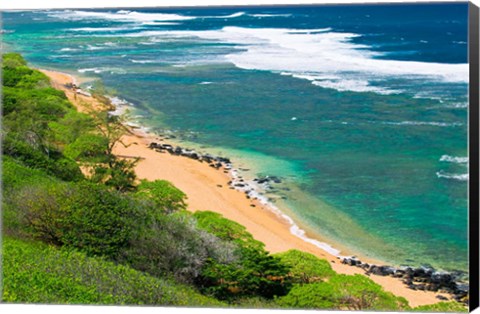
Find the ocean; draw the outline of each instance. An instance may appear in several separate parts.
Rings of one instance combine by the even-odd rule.
[[[468,270],[467,201],[468,166],[468,65],[467,54],[468,6],[467,2],[433,4],[348,5],[161,9],[52,10],[2,12],[5,50],[21,52],[31,65],[101,80],[111,95],[131,108],[133,121],[151,131],[173,136],[187,146],[229,157],[247,180],[276,175],[281,181],[259,190],[264,198],[293,219],[309,236],[328,243],[332,252],[370,257],[392,265],[432,266],[441,270]],[[88,89],[92,83],[87,81],[82,87]]]

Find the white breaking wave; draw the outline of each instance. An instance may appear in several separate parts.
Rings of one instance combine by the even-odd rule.
[[[180,25],[180,23],[174,22],[143,22],[142,25],[154,26],[155,25]]]
[[[64,52],[73,51],[77,51],[80,49],[72,48],[63,48],[58,51]]]
[[[109,48],[106,46],[99,46],[87,45],[86,48],[88,50],[103,50]]]
[[[190,16],[168,13],[151,13],[131,11],[122,10],[114,12],[83,11],[80,10],[67,10],[63,11],[57,11],[49,12],[50,16],[59,18],[73,20],[94,19],[110,20],[132,22],[139,22],[145,25],[175,25],[179,23],[165,22],[168,21],[176,21],[191,20],[200,18],[209,19],[223,19],[239,17],[245,15],[245,12],[237,12],[229,15],[219,16]]]
[[[68,31],[79,32],[113,32],[129,30],[138,30],[142,28],[136,27],[84,27],[82,28],[77,28],[67,29]]]
[[[385,86],[384,82],[393,78],[409,80],[428,80],[436,82],[457,83],[468,83],[468,64],[451,64],[427,62],[389,60],[375,58],[383,54],[370,50],[369,46],[353,43],[353,39],[361,35],[352,33],[333,32],[330,28],[314,29],[254,28],[228,27],[218,30],[194,31],[171,30],[167,31],[148,31],[124,35],[134,37],[149,37],[167,39],[197,39],[234,44],[237,51],[221,56],[227,61],[242,69],[256,70],[265,70],[302,79],[306,79],[318,86],[335,89],[340,91],[373,92],[381,94],[401,93],[403,90],[396,90]]]
[[[312,84],[326,88],[330,88],[335,89],[339,91],[367,92],[372,92],[385,95],[392,94],[398,94],[403,91],[397,90],[391,90],[384,88],[375,86],[371,86],[367,80],[342,79],[338,78],[339,79],[333,80],[313,81]],[[294,75],[293,75],[295,77],[299,77]]]
[[[456,109],[464,108],[468,108],[469,106],[468,102],[463,102],[465,103],[454,103],[443,106],[443,108],[458,108]]]
[[[83,69],[78,69],[78,72],[81,73],[92,72],[97,73],[101,73],[105,70],[101,68],[81,68]]]
[[[456,163],[462,164],[470,162],[468,157],[459,157],[446,155],[442,155],[440,159],[439,159],[440,161]]]
[[[443,127],[462,126],[463,124],[464,123],[459,123],[453,122],[455,123],[436,122],[418,121],[402,121],[400,122],[382,122],[382,124],[395,125],[420,125],[439,126]]]
[[[131,59],[130,61],[133,63],[145,64],[150,63],[155,63],[155,61],[153,60],[139,60]]]
[[[223,16],[198,16],[194,18],[200,18],[217,19],[234,18],[239,17],[245,15],[245,12],[237,12],[232,14]]]
[[[268,17],[289,17],[293,15],[291,14],[248,14],[249,16],[261,18]]]
[[[440,171],[436,173],[437,177],[440,178],[452,179],[460,181],[468,181],[469,177],[468,173],[466,174],[453,174],[447,173],[443,171]]]
[[[126,72],[125,70],[118,68],[112,68],[100,67],[98,68],[83,68],[76,70],[80,73],[85,73],[92,72],[97,74],[105,72],[108,72],[118,74],[125,74]]]
[[[156,42],[168,40],[196,40],[200,43],[213,41],[233,45],[235,52],[230,45],[223,55],[218,53],[211,57],[223,62],[229,62],[239,68],[251,70],[263,70],[308,80],[314,85],[339,91],[370,92],[381,94],[393,94],[405,91],[388,86],[387,81],[399,79],[413,84],[418,80],[436,83],[468,83],[469,73],[468,64],[455,64],[379,59],[383,54],[372,50],[370,46],[354,43],[353,40],[361,35],[353,33],[335,32],[331,28],[313,29],[262,28],[228,27],[217,30],[195,31],[191,30],[158,30],[134,32],[118,35],[124,37],[148,37],[150,41]],[[145,22],[154,22],[158,20],[193,19],[202,17],[183,16],[172,14],[128,12],[105,13],[82,11],[62,11],[62,16],[69,15],[91,18],[105,18]],[[238,12],[230,15],[216,17],[231,18],[241,16],[245,12]],[[88,36],[106,36],[92,34]]]
[[[176,14],[166,13],[147,13],[132,11],[126,11],[122,10],[115,12],[82,11],[80,10],[66,10],[64,11],[53,11],[49,12],[49,16],[64,19],[72,20],[93,19],[110,20],[132,22],[146,22],[169,21],[174,21],[189,20],[197,18],[195,17],[185,16]]]

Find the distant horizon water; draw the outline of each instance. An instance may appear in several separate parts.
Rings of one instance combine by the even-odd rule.
[[[468,94],[467,30],[468,7],[466,3],[362,5],[173,9],[43,10],[3,13],[3,40],[9,49],[23,54],[33,65],[100,79],[118,100],[131,105],[134,121],[154,132],[167,132],[199,148],[221,152],[248,169],[241,173],[250,179],[262,176],[277,176],[282,180],[265,191],[264,197],[298,222],[307,232],[340,244],[349,251],[394,265],[429,265],[441,270],[468,270],[467,201],[468,164],[467,135]]]

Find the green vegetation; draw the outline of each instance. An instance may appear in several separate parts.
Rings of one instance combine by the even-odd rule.
[[[40,72],[29,68],[19,54],[3,54],[4,93],[3,98],[2,137],[3,141],[2,172],[3,191],[2,206],[4,240],[3,288],[2,301],[28,303],[187,305],[191,306],[284,307],[327,309],[396,310],[409,310],[405,300],[386,292],[367,277],[337,275],[327,262],[310,254],[294,250],[273,255],[241,225],[212,212],[186,212],[186,195],[167,181],[138,181],[133,170],[137,160],[117,157],[112,152],[114,145],[123,145],[121,140],[126,131],[122,117],[111,116],[107,109],[78,113],[62,92],[51,88],[48,78]],[[455,305],[447,303],[417,310],[455,310]],[[108,98],[96,93],[95,98],[108,103]],[[79,168],[92,171],[85,177]]]
[[[381,286],[375,283],[370,279],[362,275],[340,275],[336,274],[327,281],[301,285],[295,285],[287,296],[278,299],[278,303],[283,306],[293,308],[303,308],[308,309],[312,308],[325,309],[358,310],[409,310],[407,301],[403,298],[397,297],[390,293],[384,291]]]
[[[451,301],[449,302],[440,302],[435,304],[429,305],[419,306],[412,309],[412,311],[419,312],[439,312],[443,313],[447,312],[462,313],[468,312],[468,309],[463,305],[457,302]]]
[[[64,249],[60,249],[40,243],[26,242],[5,237],[3,243],[3,302],[83,304],[166,305],[215,306],[223,305],[219,301],[202,295],[187,286],[178,284],[171,281],[146,275],[127,266],[119,265],[101,258],[92,258],[81,252]]]
[[[311,283],[325,280],[336,274],[327,261],[323,259],[319,259],[312,254],[296,250],[289,250],[289,251],[277,254],[275,255],[284,263],[291,267],[290,276],[295,283]]]
[[[171,184],[170,182],[163,180],[150,181],[142,180],[140,184],[136,186],[136,191],[135,195],[139,198],[152,202],[152,206],[166,214],[172,213],[179,210],[186,210],[186,205],[185,201],[186,195],[181,191]]]
[[[280,259],[268,254],[261,242],[254,240],[251,234],[246,231],[244,227],[237,223],[224,218],[219,214],[211,212],[197,212],[193,215],[197,220],[200,228],[212,233],[221,239],[234,245],[234,252],[239,257],[236,262],[225,264],[214,260],[210,260],[196,281],[203,291],[211,293],[220,299],[229,299],[248,296],[249,295],[255,295],[267,298],[267,299],[286,294],[290,287],[290,278],[287,276],[289,267],[281,262]]]

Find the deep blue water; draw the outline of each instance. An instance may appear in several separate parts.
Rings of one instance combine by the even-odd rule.
[[[104,10],[12,12],[3,14],[3,28],[9,32],[2,37],[8,49],[20,52],[34,65],[100,79],[119,97],[132,103],[138,122],[154,130],[172,131],[178,136],[198,144],[216,148],[250,165],[252,169],[244,175],[251,178],[259,174],[281,176],[284,182],[268,196],[282,195],[287,199],[275,202],[309,231],[343,244],[348,251],[378,258],[393,264],[429,264],[442,269],[467,269],[467,110],[468,69],[467,58],[467,3],[452,4],[392,5],[366,5],[193,9]]]

